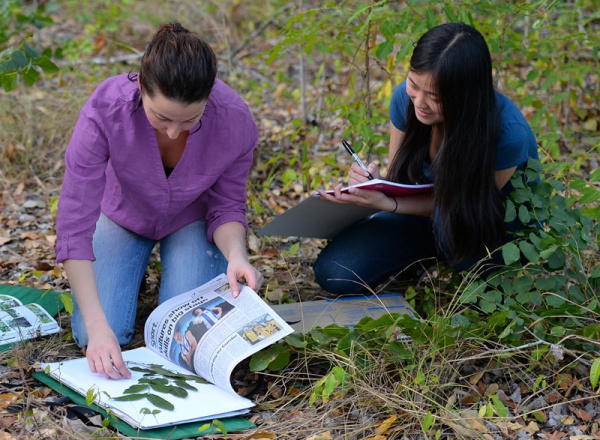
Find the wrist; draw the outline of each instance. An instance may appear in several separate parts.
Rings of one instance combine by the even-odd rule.
[[[393,209],[388,212],[395,213],[396,213],[398,208],[398,203],[397,198],[393,197],[390,198],[394,201],[394,205]]]

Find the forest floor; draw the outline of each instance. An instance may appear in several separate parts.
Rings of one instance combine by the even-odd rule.
[[[81,89],[66,95],[58,92],[60,81],[41,82],[30,88],[23,87],[9,94],[0,94],[4,114],[0,132],[10,126],[24,135],[31,130],[29,139],[0,134],[3,167],[0,171],[0,282],[63,292],[70,289],[63,270],[55,261],[54,246],[56,238],[53,209],[62,178],[62,154],[83,98],[96,83],[78,84]],[[319,299],[327,296],[314,281],[311,265],[324,244],[319,239],[263,238],[256,234],[273,216],[293,206],[308,192],[298,183],[284,190],[279,175],[293,157],[302,157],[294,141],[295,136],[314,138],[314,159],[329,157],[339,146],[331,139],[323,139],[306,129],[298,132],[294,122],[300,115],[294,99],[282,99],[279,91],[277,101],[266,94],[250,104],[260,131],[260,140],[248,191],[250,206],[248,216],[250,224],[249,247],[253,264],[265,275],[265,288],[260,293],[270,302]],[[546,371],[548,385],[541,392],[518,386],[519,370],[511,374],[480,359],[460,364],[471,373],[460,380],[461,388],[483,394],[501,391],[515,408],[526,398],[537,411],[537,415],[526,420],[521,417],[483,424],[472,409],[456,415],[456,421],[444,429],[443,438],[526,439],[600,439],[600,401],[598,393],[589,387],[589,371],[581,367],[564,371],[560,366]],[[323,373],[318,366],[305,369],[307,378],[271,373],[251,373],[245,362],[237,369],[238,389],[259,404],[249,416],[258,429],[242,433],[216,434],[202,438],[253,439],[386,439],[385,420],[358,405],[361,395],[345,401],[341,398],[329,405],[308,405],[309,386]],[[69,315],[63,311],[57,318],[63,330],[60,335],[32,341],[21,347],[0,353],[0,432],[0,440],[25,439],[79,439],[111,436],[125,438],[111,428],[102,429],[101,417],[91,414],[79,419],[69,411],[69,403],[52,405],[60,396],[30,376],[40,362],[58,361],[82,355],[70,336]],[[141,345],[144,319],[156,304],[160,274],[154,265],[150,265],[140,295],[137,332],[131,347]],[[235,63],[224,62],[224,75],[249,75],[265,81],[252,66],[239,61],[243,57],[251,58],[247,52],[265,50],[266,41],[257,38],[251,45],[245,44]],[[82,26],[66,18],[55,17],[57,24],[50,32],[74,32]],[[413,423],[403,435],[395,434],[394,438],[419,439],[433,438]],[[270,176],[266,164],[275,156],[282,161],[273,184],[263,184]],[[401,291],[418,280],[405,280],[402,275],[385,290]],[[152,25],[135,23],[129,31],[133,35],[150,35]],[[69,66],[62,81],[72,86],[74,66]],[[129,72],[136,59],[111,67]],[[588,157],[587,170],[598,168],[598,157]],[[128,43],[133,47],[143,48],[143,37]],[[436,288],[436,272],[425,281]],[[295,242],[301,243],[298,251],[292,254],[288,251]],[[27,153],[32,159],[26,167],[20,161]],[[340,167],[349,166],[349,158],[341,156]],[[582,152],[589,148],[589,140],[581,140]],[[297,66],[291,65],[286,69],[281,69],[291,75]],[[262,210],[253,209],[253,202],[262,205]],[[471,402],[469,393],[464,402],[467,408]],[[310,123],[316,126],[325,121],[314,120]],[[59,116],[64,120],[52,127]],[[12,163],[17,170],[5,168]]]

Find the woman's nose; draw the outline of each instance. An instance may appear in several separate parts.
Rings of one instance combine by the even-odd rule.
[[[167,134],[170,139],[177,139],[181,131],[180,125],[178,124],[172,124],[174,125],[169,125],[166,130]]]
[[[414,106],[420,108],[424,108],[426,107],[426,103],[424,97],[425,96],[421,93],[415,93],[413,99]]]

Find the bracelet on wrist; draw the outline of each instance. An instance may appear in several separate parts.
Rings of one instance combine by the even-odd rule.
[[[395,206],[393,210],[389,212],[396,213],[398,207],[398,203],[397,198],[393,197],[392,198],[394,201],[395,202]]]

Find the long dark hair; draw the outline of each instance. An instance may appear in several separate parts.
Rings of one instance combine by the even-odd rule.
[[[140,82],[141,89],[151,97],[158,91],[167,98],[186,104],[196,103],[207,99],[215,82],[217,71],[217,59],[211,47],[201,38],[197,34],[186,29],[178,22],[161,25],[148,45],[142,58],[137,76]],[[130,79],[136,78],[130,75]]]
[[[505,201],[495,182],[494,171],[495,152],[499,134],[499,117],[492,75],[491,55],[484,38],[476,29],[461,23],[451,23],[432,28],[418,40],[410,61],[410,68],[414,73],[430,73],[441,103],[443,138],[440,148],[432,164],[434,187],[434,200],[436,213],[441,219],[442,248],[450,250],[449,258],[453,264],[471,257],[481,256],[487,246],[491,251],[501,244],[505,233],[504,217]],[[412,100],[408,107],[405,138],[390,165],[389,178],[397,182],[412,183],[423,179],[423,162],[429,160],[429,150],[433,127],[418,122]]]

